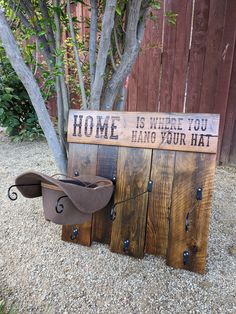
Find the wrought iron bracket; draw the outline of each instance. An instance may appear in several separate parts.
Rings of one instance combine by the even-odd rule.
[[[10,191],[13,189],[11,188],[13,188],[29,186],[38,186],[41,184],[19,184],[17,185],[13,185],[8,188],[8,198],[12,201],[13,201],[17,200],[18,196],[19,195],[15,192]]]
[[[61,199],[65,198],[69,198],[68,197],[67,195],[63,196],[62,196],[58,198],[55,206],[55,209],[58,214],[61,214],[64,210],[64,205],[62,204],[60,204]]]

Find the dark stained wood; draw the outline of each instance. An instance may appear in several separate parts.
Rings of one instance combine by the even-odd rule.
[[[171,88],[171,112],[183,112],[184,108],[184,103],[186,82],[187,76],[188,66],[189,48],[191,28],[192,13],[192,9],[193,1],[185,0],[175,1],[177,5],[176,10],[172,11],[178,14],[176,26],[171,26],[176,28],[175,49],[174,60],[173,69],[172,67],[173,75],[173,82]],[[163,73],[165,70],[163,67]]]
[[[162,65],[162,72],[160,90],[160,94],[159,98],[160,102],[160,112],[171,112],[171,106],[172,86],[174,73],[173,70],[175,59],[175,48],[176,36],[177,28],[169,23],[165,17],[164,30],[164,40],[163,44]],[[167,0],[165,2],[165,12],[171,11],[177,13],[178,7],[177,1]]]
[[[175,173],[172,196],[169,237],[168,245],[167,260],[167,265],[177,268],[182,268],[200,273],[204,273],[205,269],[209,222],[211,210],[211,203],[213,188],[215,168],[216,155],[204,154],[195,154],[191,153],[177,152],[176,154]],[[203,187],[203,197],[201,201],[196,201],[196,188]],[[184,266],[183,259],[183,252],[187,250],[190,254],[190,259],[188,264]],[[187,214],[189,212],[189,229],[186,233],[185,227]]]
[[[202,82],[204,67],[204,63],[206,51],[206,47],[208,30],[208,25],[210,4],[210,0],[203,0],[199,1],[196,1],[195,4],[193,20],[192,40],[189,61],[189,67],[188,80],[186,104],[186,112],[199,112],[201,92],[202,86]]]
[[[99,242],[103,243],[108,244],[110,243],[112,223],[110,216],[111,207],[113,203],[113,197],[111,201],[104,209],[97,212],[93,215],[93,240]],[[97,169],[97,175],[102,176],[111,180],[112,180],[113,176],[116,176],[117,158],[118,152],[118,148],[114,146],[99,146],[98,150]]]
[[[148,63],[147,67],[145,70],[148,81],[148,93],[146,101],[147,103],[146,107],[146,111],[153,112],[158,111],[159,94],[161,73],[161,58],[163,46],[162,40],[163,28],[164,1],[164,0],[160,1],[161,6],[161,10],[153,10],[152,12],[156,19],[149,19],[149,21],[146,28],[146,32],[150,32],[149,41],[150,42],[146,42]],[[140,107],[140,110],[143,111],[142,107]]]
[[[236,128],[234,131],[234,128],[236,124],[236,107],[235,103],[236,95],[236,49],[234,49],[234,61],[233,65],[230,85],[229,92],[227,109],[225,121],[223,137],[223,141],[221,146],[220,163],[225,164],[226,164],[233,161],[231,155],[231,153],[233,149],[236,145],[236,140],[235,142],[233,136],[236,132]],[[235,157],[234,162],[236,165],[236,159]]]
[[[112,234],[110,247],[111,251],[123,254],[125,254],[124,249],[124,241],[129,240],[130,242],[127,254],[136,257],[142,258],[144,254],[144,244],[146,224],[146,220],[148,196],[147,193],[133,200],[117,205],[116,210],[117,215],[112,227]],[[123,148],[119,148],[118,162],[117,167],[117,180],[115,196],[115,203],[138,194],[146,190],[150,174],[151,158],[152,150],[147,149]]]
[[[215,99],[214,110],[215,113],[219,113],[222,117],[220,123],[220,130],[218,144],[220,149],[223,137],[223,133],[227,115],[227,105],[229,106],[228,102],[228,98],[230,90],[230,83],[232,75],[232,69],[234,57],[235,42],[236,36],[236,1],[227,1],[225,16],[224,30],[222,40],[220,51],[220,61],[218,65],[218,69],[219,73],[217,82],[216,87]],[[231,123],[231,130],[233,127],[233,120]],[[229,136],[231,134],[225,134],[225,137]],[[236,109],[233,110],[236,112]],[[228,109],[231,110],[231,108]]]
[[[73,176],[75,175],[75,171],[78,171],[80,175],[96,175],[97,157],[97,152],[98,148],[97,145],[89,145],[81,144],[83,145],[70,144],[69,150],[68,171],[68,175]],[[72,230],[71,226],[63,226],[62,231],[62,240],[81,244],[86,246],[90,246],[92,241],[92,234],[91,236],[92,228],[92,220],[80,225],[75,225],[79,231],[78,236],[75,240],[71,240],[70,235]]]
[[[149,194],[148,211],[147,225],[146,238],[146,246],[145,251],[149,254],[160,255],[165,257],[167,252],[168,242],[169,224],[172,189],[174,174],[175,152],[160,150],[153,150],[152,164],[151,177],[150,177],[153,181],[153,191]]]
[[[236,165],[236,121],[235,121],[233,134],[232,138],[232,142],[230,154],[230,161],[229,159],[230,163],[231,163],[235,165]]]
[[[223,0],[215,1],[216,0],[211,0],[210,3],[209,21],[208,26],[208,32],[206,44],[206,52],[204,66],[200,104],[199,108],[200,112],[214,112],[217,81],[219,73],[219,61],[222,53],[221,49],[224,29],[225,13],[227,1]]]
[[[138,92],[137,88],[138,76],[138,57],[134,65],[133,66],[131,73],[128,78],[128,92],[126,108],[128,108],[129,111],[137,111],[137,102]]]
[[[148,66],[149,61],[148,54],[148,50],[146,46],[146,42],[150,42],[150,32],[145,32],[140,51],[138,59],[138,64],[139,72],[137,84],[137,103],[136,110],[139,111],[147,111],[148,88],[148,74],[149,74],[146,70]]]

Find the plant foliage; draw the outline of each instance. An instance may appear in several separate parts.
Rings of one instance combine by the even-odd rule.
[[[23,85],[16,74],[11,65],[2,47],[0,47],[0,125],[6,128],[6,133],[10,136],[16,141],[23,140],[33,140],[43,135],[42,131],[39,125],[37,116],[26,91]]]

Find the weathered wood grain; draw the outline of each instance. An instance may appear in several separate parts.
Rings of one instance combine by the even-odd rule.
[[[110,247],[111,251],[123,254],[126,254],[137,257],[142,258],[144,254],[144,245],[146,224],[146,220],[148,196],[147,193],[133,200],[117,205],[115,209],[116,211],[116,218],[113,223],[111,241]],[[151,163],[151,156],[152,150],[147,149],[123,148],[119,148],[119,152],[117,170],[117,180],[115,196],[115,203],[131,197],[145,191],[149,180]],[[129,240],[129,246],[127,252],[124,252],[124,240]]]
[[[68,175],[74,176],[76,171],[79,172],[79,175],[96,175],[97,159],[97,152],[98,148],[97,145],[87,145],[81,144],[83,145],[70,144],[69,150],[68,171]],[[75,225],[79,232],[77,237],[73,240],[70,238],[73,227],[71,226],[62,226],[62,240],[80,244],[87,246],[90,246],[92,241],[92,219],[84,224]]]
[[[207,41],[208,27],[209,14],[210,6],[210,0],[203,0],[199,1],[195,1],[193,21],[192,39],[190,52],[189,59],[189,67],[188,80],[186,100],[186,112],[199,112],[201,92],[202,86],[202,81],[204,69],[204,62],[205,58]]]
[[[176,7],[173,8],[173,12],[177,14],[176,22],[175,26],[171,25],[170,27],[176,28],[176,33],[175,42],[170,44],[174,47],[174,60],[173,67],[171,70],[173,73],[173,81],[171,87],[171,112],[184,112],[184,104],[186,81],[187,81],[188,65],[189,52],[190,40],[191,29],[192,11],[193,1],[185,0],[179,1],[172,1]],[[163,68],[163,72],[165,72],[165,68]]]
[[[222,164],[227,164],[228,162],[232,162],[232,160],[231,153],[235,146],[236,146],[236,142],[233,137],[236,133],[236,129],[235,131],[234,128],[236,124],[236,108],[235,104],[236,94],[236,47],[234,50],[234,60],[233,64],[231,80],[230,85],[228,99],[227,109],[224,128],[223,139],[221,147],[220,162]],[[236,164],[236,158],[234,158],[234,164]]]
[[[192,153],[176,152],[175,172],[171,205],[170,224],[168,245],[167,260],[167,265],[177,268],[182,268],[200,273],[204,273],[205,269],[209,222],[211,210],[211,203],[213,188],[215,168],[216,155],[206,154],[194,154]],[[201,202],[196,200],[196,190],[201,187],[203,189]],[[185,266],[183,262],[183,255],[184,251],[189,252],[190,256],[189,261]],[[186,218],[189,211],[189,227],[186,232]]]
[[[217,81],[219,79],[220,71],[220,67],[219,66],[222,61],[222,43],[224,32],[225,15],[227,6],[227,1],[221,0],[217,1],[211,1],[210,6],[208,28],[208,33],[206,43],[206,53],[204,63],[204,68],[202,80],[202,86],[201,93],[200,104],[199,108],[200,112],[215,112],[215,101]]]
[[[146,246],[145,251],[149,254],[160,255],[165,257],[167,252],[169,227],[170,212],[172,189],[174,174],[175,152],[169,151],[157,150],[153,150],[152,164],[151,175],[151,180],[153,180],[153,191],[149,194],[148,211],[147,223],[146,240]]]
[[[222,143],[224,128],[226,122],[227,114],[227,107],[229,107],[228,101],[229,97],[231,77],[233,78],[232,71],[233,63],[235,54],[234,53],[235,48],[236,32],[236,1],[227,1],[226,9],[225,14],[224,28],[220,50],[221,55],[220,64],[217,65],[219,71],[218,78],[216,85],[216,89],[214,109],[213,113],[218,113],[221,115],[220,128],[218,143],[220,149]],[[225,134],[225,138],[229,135]],[[220,156],[218,153],[218,161]],[[231,129],[233,124],[231,123]],[[236,112],[236,109],[233,111]]]
[[[230,163],[234,164],[235,166],[236,164],[236,121],[235,119],[234,128],[232,139],[232,143],[230,153],[230,160],[229,158]]]
[[[102,176],[111,180],[116,176],[116,172],[118,152],[118,148],[114,146],[98,146],[97,169],[97,175]],[[93,240],[99,242],[103,243],[108,244],[110,243],[112,223],[110,216],[111,207],[113,203],[113,197],[109,204],[103,209],[97,212],[93,216]]]
[[[131,147],[150,148],[183,151],[189,151],[215,153],[217,149],[217,142],[219,122],[219,115],[199,114],[153,113],[108,111],[84,111],[70,110],[68,132],[68,142],[109,145]]]

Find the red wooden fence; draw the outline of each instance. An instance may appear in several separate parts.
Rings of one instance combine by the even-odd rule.
[[[127,106],[127,110],[136,111],[189,112],[220,113],[221,117],[219,147],[219,163],[236,163],[236,51],[235,46],[236,24],[236,0],[162,0],[162,9],[157,12],[157,21],[149,20],[142,45],[142,49],[129,80],[129,90]],[[165,16],[170,10],[178,14],[176,26],[169,24]]]
[[[148,21],[140,53],[129,78],[128,96],[126,110],[134,111],[188,112],[219,113],[221,116],[218,158],[220,164],[236,163],[236,51],[235,47],[236,29],[236,0],[161,0],[161,10],[155,12],[157,19]],[[78,4],[73,11],[82,22],[89,16],[88,8]],[[166,13],[171,11],[178,14],[175,27],[167,21]],[[81,30],[81,35],[85,34],[88,30],[83,26]]]

